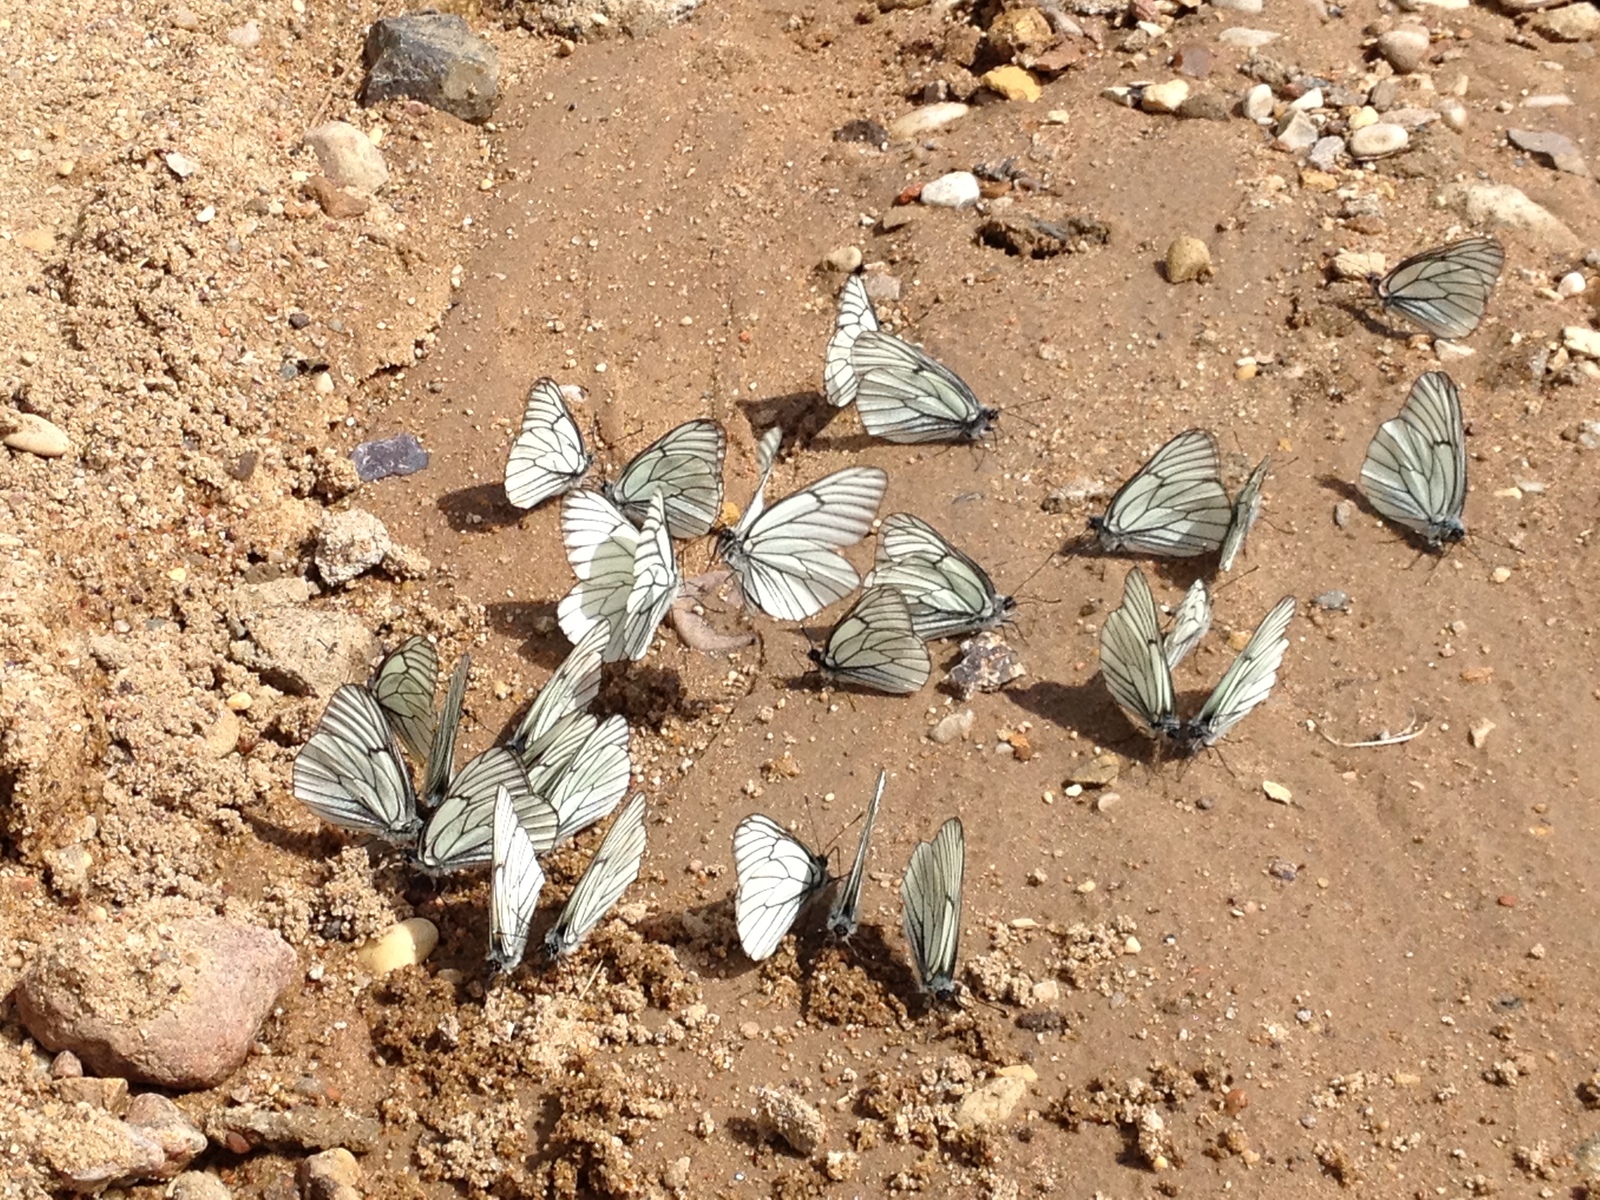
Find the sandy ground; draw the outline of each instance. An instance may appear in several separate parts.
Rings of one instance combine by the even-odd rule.
[[[682,24],[577,45],[480,18],[502,55],[503,106],[488,130],[407,103],[355,108],[360,32],[378,10],[197,5],[193,31],[166,9],[18,8],[8,17],[1,318],[12,404],[48,416],[74,439],[67,458],[0,457],[4,877],[5,987],[53,930],[153,896],[179,896],[279,928],[312,973],[263,1031],[261,1053],[217,1092],[182,1098],[193,1113],[244,1099],[340,1104],[384,1119],[388,1145],[363,1160],[369,1194],[1110,1196],[1181,1195],[1566,1196],[1585,1181],[1597,1045],[1592,865],[1598,858],[1593,459],[1576,432],[1599,413],[1594,378],[1538,376],[1529,363],[1592,307],[1545,293],[1600,237],[1597,186],[1506,147],[1508,126],[1563,130],[1593,157],[1600,84],[1593,43],[1549,43],[1491,9],[1421,10],[1440,58],[1420,80],[1443,94],[1465,75],[1469,125],[1373,170],[1307,171],[1250,123],[1144,115],[1101,98],[1104,87],[1166,77],[1174,48],[1209,44],[1217,58],[1202,88],[1235,97],[1249,84],[1218,30],[1245,23],[1285,34],[1263,53],[1353,88],[1389,71],[1362,61],[1371,4],[1322,20],[1305,4],[1273,0],[1260,17],[1198,9],[1142,50],[1091,16],[1104,42],[1033,104],[994,102],[912,148],[834,142],[831,131],[858,117],[888,123],[937,79],[966,94],[964,13],[709,3]],[[769,497],[852,462],[889,472],[885,508],[930,520],[1022,598],[1013,641],[1029,674],[997,695],[888,698],[810,690],[799,678],[831,615],[800,629],[758,619],[759,647],[716,660],[662,635],[643,664],[609,678],[601,706],[628,714],[652,816],[645,872],[621,912],[571,964],[484,993],[485,880],[433,884],[321,827],[287,792],[289,766],[322,701],[284,693],[236,653],[238,590],[304,574],[324,507],[362,506],[432,567],[412,581],[371,575],[308,606],[355,619],[385,646],[418,631],[475,657],[464,750],[499,738],[565,651],[553,605],[570,584],[554,505],[518,517],[497,482],[528,383],[542,373],[589,389],[578,420],[613,465],[689,416],[712,415],[729,429],[728,500],[748,502],[755,436],[777,420],[793,428]],[[1219,432],[1232,487],[1270,451],[1265,513],[1203,646],[1177,674],[1183,705],[1196,706],[1253,623],[1284,593],[1303,601],[1278,690],[1220,748],[1189,764],[1149,762],[1097,678],[1097,628],[1119,598],[1125,561],[1057,553],[1156,444],[1191,424]],[[1464,228],[1432,198],[1455,178],[1514,183],[1578,232],[1561,248],[1514,230],[1489,320],[1445,366],[1463,387],[1471,441],[1470,542],[1433,559],[1361,510],[1337,526],[1369,436],[1435,359],[1326,270],[1341,248],[1401,256]],[[880,309],[1002,409],[999,434],[981,448],[898,448],[864,438],[852,413],[824,422],[815,397],[839,279],[817,263],[851,243],[901,291]],[[860,936],[842,951],[809,932],[757,969],[732,939],[732,827],[763,810],[843,859],[880,766],[890,771]],[[911,846],[955,813],[967,824],[966,1005],[930,1011],[906,968],[896,887]],[[1038,261],[978,244],[978,215],[912,206],[899,229],[876,228],[907,185],[1009,157],[1044,189],[989,200],[995,214],[1103,220],[1109,243]],[[304,128],[337,117],[377,132],[395,180],[365,218],[330,222],[299,191]],[[442,944],[424,965],[370,983],[351,953],[357,940],[414,913],[440,925]],[[826,1136],[809,1160],[761,1136],[751,1088],[788,1088],[824,1113]],[[347,491],[350,447],[404,429],[432,452],[427,471]],[[1000,1067],[1035,1075],[1014,1112],[990,1129],[959,1127],[954,1107]],[[205,1158],[240,1195],[281,1194],[294,1153]],[[1157,269],[1168,242],[1187,233],[1210,243],[1215,277],[1175,287]],[[1068,794],[1067,780],[1105,747],[1135,757],[1111,786]],[[25,1099],[34,1053],[8,1010],[6,1076]],[[928,726],[965,706],[976,714],[968,741],[934,745]],[[1153,563],[1158,600],[1175,604],[1194,569]],[[555,900],[587,861],[592,834],[554,862]],[[1350,743],[1418,723],[1426,732],[1402,746],[1344,749]],[[54,863],[82,844],[95,864],[81,884]],[[1570,108],[1496,110],[1545,92],[1571,95]],[[258,17],[261,45],[235,47],[226,31]],[[1352,597],[1348,613],[1307,603],[1332,588]],[[162,158],[175,149],[202,166],[180,180]],[[704,543],[682,549],[686,575],[709,561]]]

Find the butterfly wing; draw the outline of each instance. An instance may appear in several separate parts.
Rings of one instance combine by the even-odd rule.
[[[726,451],[726,433],[716,421],[698,418],[673,429],[644,449],[625,467],[616,482],[603,490],[632,520],[644,520],[651,495],[660,494],[665,502],[667,523],[672,537],[682,539],[697,537],[707,534],[720,516],[723,491],[722,472]]]
[[[470,668],[470,655],[463,655],[459,659],[448,686],[444,705],[438,716],[434,737],[428,754],[421,800],[426,807],[432,808],[440,802],[452,779],[455,747]]]
[[[658,627],[678,595],[681,579],[668,526],[663,498],[657,492],[649,502],[648,514],[640,531],[633,562],[633,579],[620,624],[619,658],[636,661],[644,656]]]
[[[1359,479],[1364,496],[1382,516],[1424,537],[1430,546],[1460,539],[1466,533],[1462,518],[1467,485],[1464,424],[1458,388],[1445,372],[1427,372],[1416,381],[1399,416],[1381,426],[1369,446]]]
[[[836,407],[847,407],[855,398],[857,378],[851,363],[851,351],[861,332],[878,330],[879,324],[862,278],[852,274],[846,280],[840,294],[835,329],[826,350],[824,376],[824,394],[829,403]]]
[[[1374,285],[1382,308],[1397,311],[1438,338],[1457,339],[1470,335],[1481,322],[1487,303],[1504,265],[1504,248],[1496,239],[1479,236],[1432,248],[1407,258]]]
[[[1103,549],[1175,557],[1191,557],[1219,549],[1232,519],[1232,508],[1220,479],[1220,461],[1215,437],[1209,431],[1191,428],[1170,440],[1116,493],[1103,516],[1090,521]]]
[[[863,584],[869,588],[878,584],[896,587],[906,599],[917,635],[925,639],[949,637],[995,627],[1003,622],[1009,609],[1009,598],[999,597],[986,571],[924,522],[910,514],[895,513],[885,517],[880,525],[876,567]]]
[[[1270,456],[1264,458],[1253,470],[1233,503],[1230,523],[1222,544],[1217,570],[1224,573],[1230,571],[1238,553],[1242,549],[1251,530],[1259,515],[1261,504],[1261,489],[1270,465]]]
[[[385,656],[374,673],[369,689],[414,760],[421,764],[427,761],[435,730],[434,695],[437,684],[437,651],[425,637],[413,636]]]
[[[875,793],[865,813],[862,830],[852,867],[842,884],[827,919],[826,927],[833,936],[847,940],[857,929],[860,898],[870,840],[886,781],[886,771],[880,770]]]
[[[578,581],[558,605],[557,618],[563,631],[575,644],[599,624],[607,625],[611,634],[603,655],[605,661],[616,661],[623,653],[623,623],[634,578],[634,560],[640,534],[622,512],[597,492],[579,491],[568,494],[562,509],[563,536],[568,557]]]
[[[1199,714],[1186,724],[1182,738],[1185,749],[1192,754],[1215,743],[1255,707],[1266,700],[1276,682],[1277,674],[1288,645],[1286,630],[1296,608],[1294,597],[1286,596],[1267,614],[1206,701]]]
[[[628,724],[621,715],[613,715],[602,722],[586,741],[567,769],[557,778],[547,797],[557,816],[553,839],[546,845],[538,835],[534,839],[537,848],[542,854],[608,815],[626,792],[631,776]]]
[[[492,868],[490,891],[490,938],[488,959],[494,972],[506,973],[515,969],[524,956],[529,930],[545,878],[528,835],[519,824],[509,788],[502,787],[497,790],[493,813]]]
[[[931,672],[931,661],[926,645],[915,631],[910,612],[902,595],[894,587],[878,586],[866,590],[854,606],[835,624],[817,661],[825,674],[891,694],[913,694],[926,683]]]
[[[504,788],[514,808],[527,803],[530,794],[527,776],[515,754],[505,747],[497,745],[472,758],[454,778],[421,832],[415,853],[416,866],[430,874],[449,873],[486,864],[491,860],[496,796]]]
[[[948,819],[932,840],[916,845],[902,882],[901,891],[905,935],[921,988],[942,999],[950,997],[955,987],[954,972],[959,946],[964,868],[964,829],[959,818]]]
[[[1134,725],[1149,736],[1174,735],[1178,728],[1171,675],[1163,649],[1153,596],[1140,569],[1132,567],[1125,578],[1123,604],[1106,617],[1100,634],[1101,672],[1112,697]]]
[[[411,839],[420,825],[412,782],[401,757],[398,740],[381,707],[365,688],[347,683],[334,692],[314,732],[295,757],[292,775],[292,793],[324,821],[352,831],[375,835],[390,842],[403,843]]]
[[[513,442],[505,472],[505,490],[509,502],[519,509],[529,509],[576,486],[592,464],[592,456],[586,451],[579,431],[566,408],[559,385],[549,378],[540,378],[531,387],[525,407],[521,431]]]
[[[1169,670],[1174,670],[1208,632],[1212,622],[1212,608],[1210,595],[1203,579],[1197,579],[1190,587],[1175,613],[1173,623],[1163,641],[1163,656]]]
[[[561,724],[569,717],[582,711],[593,701],[599,690],[604,651],[610,641],[610,628],[598,623],[574,643],[566,658],[546,683],[518,725],[508,744],[529,768],[542,758]]]
[[[827,863],[767,817],[756,813],[741,820],[734,833],[733,847],[738,885],[735,901],[737,931],[744,951],[755,962],[771,956],[806,904],[827,882]]]
[[[954,440],[975,441],[982,437],[996,413],[983,407],[968,385],[947,368],[916,347],[892,335],[878,331],[862,331],[850,351],[850,366],[856,377],[856,405],[868,434],[900,444]]]
[[[637,879],[646,845],[645,797],[636,793],[618,814],[586,870],[573,890],[557,921],[547,935],[546,950],[553,958],[565,955],[576,948],[628,887]]]

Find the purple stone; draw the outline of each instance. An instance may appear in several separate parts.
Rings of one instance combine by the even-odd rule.
[[[359,444],[350,454],[362,482],[371,482],[392,476],[404,476],[420,471],[428,466],[430,457],[413,434],[401,433],[391,437]]]

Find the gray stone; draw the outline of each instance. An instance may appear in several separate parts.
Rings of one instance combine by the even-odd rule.
[[[1532,21],[1532,28],[1549,40],[1563,42],[1579,42],[1593,40],[1600,36],[1600,7],[1593,3],[1579,3],[1544,11]]]
[[[1550,249],[1573,253],[1583,247],[1579,238],[1565,223],[1513,186],[1505,184],[1453,183],[1440,190],[1435,204],[1461,213],[1470,225],[1517,230],[1529,235]]]
[[[382,521],[364,509],[352,509],[324,514],[314,555],[315,565],[325,582],[333,588],[347,584],[369,570],[378,567],[393,551],[393,543]]]
[[[490,43],[472,32],[462,16],[431,12],[379,19],[368,30],[363,55],[368,74],[358,100],[365,106],[400,97],[415,99],[470,122],[480,123],[491,118],[498,99],[498,54]]]
[[[1297,153],[1309,150],[1319,138],[1319,132],[1315,124],[1303,111],[1290,110],[1279,124],[1277,135],[1273,143],[1275,148],[1292,153]]]
[[[393,476],[404,476],[423,470],[429,465],[430,456],[413,434],[404,432],[389,437],[359,444],[350,454],[361,482],[372,482]]]
[[[1552,131],[1534,131],[1510,129],[1507,136],[1513,146],[1538,156],[1557,170],[1588,178],[1591,172],[1578,147],[1565,135]]]
[[[358,1153],[367,1153],[376,1148],[382,1133],[381,1125],[376,1119],[349,1113],[337,1108],[304,1106],[286,1111],[278,1111],[248,1105],[214,1110],[205,1118],[205,1132],[212,1142],[226,1146],[233,1137],[242,1138],[248,1145],[311,1150],[329,1150],[342,1147]]]
[[[295,954],[275,932],[216,917],[174,917],[158,909],[141,905],[97,925],[67,929],[36,953],[15,990],[16,1011],[33,1036],[50,1050],[70,1049],[99,1076],[117,1076],[175,1089],[210,1088],[228,1077],[247,1057],[261,1024],[281,993],[298,977]]]
[[[307,132],[304,141],[317,157],[322,175],[339,188],[350,187],[369,195],[377,193],[388,181],[389,173],[381,153],[363,131],[345,122],[333,120]],[[305,317],[301,324],[293,327],[302,328],[310,319],[303,314],[295,314],[291,316],[291,325],[295,316]]]
[[[89,1106],[75,1106],[51,1114],[53,1119],[40,1122],[40,1134],[35,1145],[36,1154],[49,1168],[61,1192],[96,1193],[108,1187],[156,1177],[166,1162],[164,1151],[154,1140],[103,1110]]]
[[[329,697],[343,683],[364,678],[379,652],[378,644],[359,616],[334,610],[313,610],[302,603],[270,603],[266,598],[296,591],[310,593],[305,580],[293,577],[272,583],[237,587],[230,601],[230,620],[239,626],[240,637],[229,646],[229,658],[257,673],[267,683],[293,695]]]
[[[1431,38],[1426,30],[1414,27],[1402,27],[1387,32],[1379,36],[1376,43],[1377,52],[1401,74],[1415,73],[1426,63]]]
[[[232,1200],[232,1192],[216,1175],[202,1171],[187,1171],[177,1176],[168,1187],[167,1195],[172,1200]]]
[[[362,1176],[360,1165],[350,1151],[341,1147],[321,1152],[304,1159],[298,1168],[302,1200],[362,1200],[361,1184]]]
[[[1333,136],[1319,138],[1312,147],[1308,156],[1308,161],[1319,170],[1331,172],[1337,164],[1340,157],[1345,153],[1346,147],[1344,138]]]
[[[1383,113],[1397,105],[1402,84],[1397,77],[1390,77],[1378,81],[1372,88],[1367,102],[1377,111]]]
[[[1400,152],[1409,145],[1409,133],[1400,125],[1389,123],[1378,123],[1361,128],[1350,135],[1348,145],[1351,155],[1358,159],[1370,159],[1384,157]]]

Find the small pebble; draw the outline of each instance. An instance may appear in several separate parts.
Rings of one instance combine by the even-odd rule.
[[[64,457],[71,449],[71,442],[66,432],[58,426],[35,413],[17,412],[2,412],[0,416],[0,429],[8,430],[0,439],[7,447],[45,458]]]
[[[1350,607],[1351,599],[1350,594],[1338,589],[1332,589],[1315,596],[1312,604],[1325,611],[1331,611],[1348,612]]]
[[[1559,280],[1556,288],[1557,294],[1563,298],[1570,298],[1586,291],[1586,280],[1581,272],[1574,271],[1566,274]]]
[[[261,38],[260,26],[256,20],[249,20],[228,30],[226,36],[228,41],[235,46],[246,49],[254,48],[259,45]]]
[[[1471,745],[1475,748],[1482,748],[1486,743],[1490,735],[1496,727],[1496,723],[1485,718],[1474,721],[1469,730],[1469,738]]]
[[[1443,122],[1447,127],[1458,133],[1464,131],[1468,122],[1467,108],[1458,100],[1452,98],[1440,101],[1437,107]]]
[[[415,436],[407,432],[394,435],[388,438],[363,443],[352,449],[351,458],[362,482],[371,482],[393,476],[404,476],[420,471],[428,466],[430,458]]]
[[[177,152],[170,152],[164,156],[165,163],[175,176],[181,179],[187,179],[197,172],[200,164]]]
[[[1409,133],[1400,125],[1381,122],[1355,131],[1351,134],[1348,143],[1351,154],[1358,159],[1370,159],[1388,156],[1405,149],[1409,144]]]
[[[1406,74],[1416,72],[1425,62],[1430,44],[1430,37],[1426,30],[1413,27],[1402,27],[1382,34],[1377,40],[1376,49],[1399,73]]]
[[[1175,71],[1190,78],[1204,78],[1209,74],[1212,66],[1212,54],[1205,46],[1192,43],[1181,47],[1173,57],[1172,66]]]
[[[1188,97],[1190,92],[1190,86],[1186,80],[1174,79],[1161,83],[1151,85],[1145,88],[1141,100],[1141,106],[1144,111],[1151,113],[1175,113]]]
[[[1337,165],[1340,158],[1346,151],[1346,143],[1342,137],[1329,136],[1320,138],[1312,147],[1308,156],[1308,161],[1319,170],[1331,172]]]
[[[1205,242],[1193,236],[1184,236],[1173,241],[1167,249],[1165,259],[1166,278],[1169,283],[1175,284],[1208,278],[1214,273],[1209,249]]]
[[[1217,39],[1221,44],[1242,49],[1256,49],[1278,40],[1282,35],[1276,32],[1240,27],[1231,27],[1222,31]]]
[[[1498,584],[1506,583],[1511,577],[1512,572],[1509,568],[1502,566],[1495,568],[1491,574],[1491,581]]]
[[[1290,110],[1279,123],[1277,135],[1273,143],[1275,148],[1290,153],[1297,153],[1309,150],[1320,137],[1320,132],[1314,122],[1303,112],[1296,110]]]
[[[1292,793],[1289,788],[1279,783],[1269,780],[1263,781],[1262,788],[1266,796],[1274,802],[1287,805],[1292,802]]]
[[[747,1021],[740,1025],[740,1034],[747,1040],[755,1040],[761,1036],[761,1028],[758,1022],[752,1021]]]
[[[928,737],[937,744],[947,744],[958,739],[965,739],[970,733],[975,721],[975,716],[971,708],[963,711],[949,714],[931,728]]]
[[[1018,66],[1008,64],[992,69],[981,76],[980,82],[991,91],[1007,100],[1015,102],[1030,103],[1037,101],[1042,94],[1041,86],[1029,72]]]
[[[1201,811],[1211,811],[1215,806],[1216,802],[1214,798],[1210,796],[1201,796],[1195,802],[1196,808]]]
[[[370,939],[357,949],[356,954],[364,967],[376,978],[403,967],[420,964],[429,956],[437,945],[439,937],[437,926],[425,918],[410,918],[391,927],[378,937]]]
[[[912,140],[919,136],[942,128],[962,118],[970,111],[969,106],[955,102],[943,102],[925,105],[903,115],[890,123],[887,132],[892,140],[901,141]]]
[[[920,200],[923,205],[959,209],[974,205],[981,198],[981,187],[974,173],[957,170],[926,183],[921,190]]]
[[[834,131],[833,136],[835,141],[865,144],[877,147],[884,147],[889,140],[889,132],[881,125],[874,121],[863,119],[857,119],[849,122]]]
[[[1241,103],[1242,112],[1246,118],[1258,123],[1265,123],[1271,120],[1273,114],[1274,96],[1272,89],[1268,84],[1258,83],[1247,91]]]
[[[824,268],[841,274],[851,274],[860,268],[864,257],[860,247],[848,245],[835,248],[826,255],[821,264]]]
[[[298,330],[306,328],[311,323],[311,319],[310,315],[302,311],[294,311],[289,314],[288,318],[288,322],[291,328]]]

